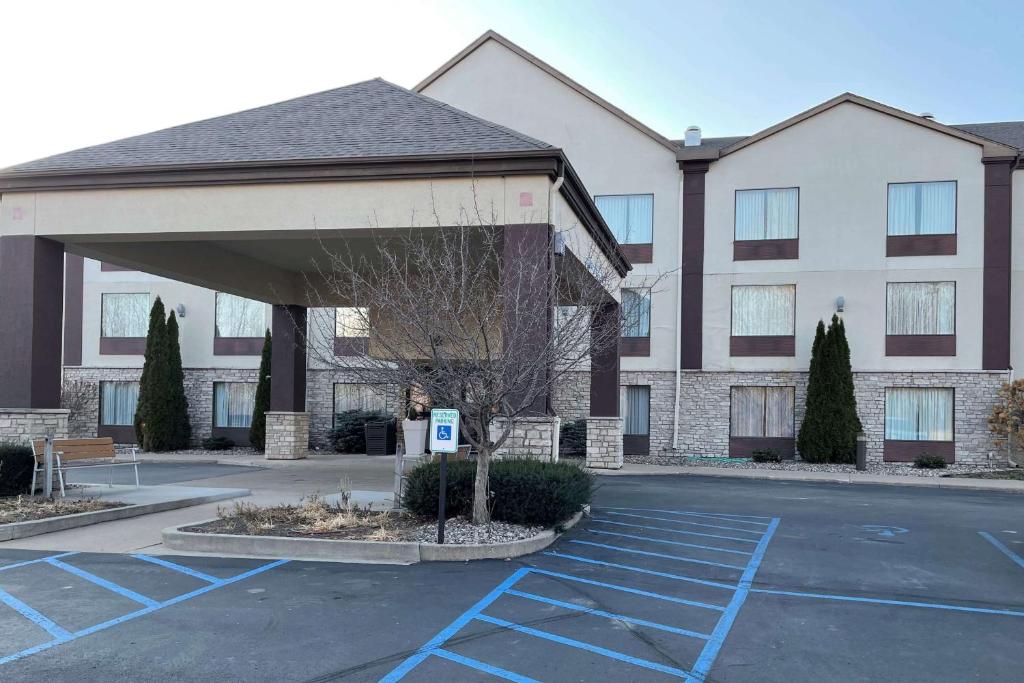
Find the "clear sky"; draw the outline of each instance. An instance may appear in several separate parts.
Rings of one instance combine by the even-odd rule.
[[[0,100],[0,167],[76,148],[327,89],[378,76],[409,88],[486,30],[493,28],[665,135],[680,138],[687,125],[701,125],[705,136],[750,134],[842,92],[851,91],[915,113],[931,111],[939,121],[954,123],[1024,119],[1024,52],[1019,34],[1024,24],[1024,2],[822,1],[615,2],[592,0],[441,0],[414,2],[342,2],[190,0],[121,2],[25,0],[5,4],[0,16],[0,64],[4,64]]]

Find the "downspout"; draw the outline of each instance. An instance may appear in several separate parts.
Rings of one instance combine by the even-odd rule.
[[[681,342],[682,330],[681,307],[682,285],[682,253],[681,242],[683,238],[683,197],[684,179],[680,173],[678,196],[678,205],[680,246],[677,250],[678,258],[676,274],[676,288],[675,311],[676,319],[675,350],[675,374],[676,374],[673,416],[672,449],[678,450],[678,438],[681,383]]]
[[[558,167],[558,175],[549,192],[548,219],[552,232],[553,252],[559,253],[561,245],[561,237],[557,234],[556,207],[557,194],[564,183],[564,166],[559,162]],[[560,455],[559,451],[560,441],[560,418],[555,416],[552,425],[551,461],[558,462]],[[554,291],[555,283],[554,263],[550,269],[550,291]],[[549,324],[554,325],[554,311],[552,310]],[[548,399],[550,410],[551,394],[549,390]]]

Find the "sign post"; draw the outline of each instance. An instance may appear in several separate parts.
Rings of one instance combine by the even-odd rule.
[[[430,452],[440,454],[438,517],[438,544],[444,544],[444,530],[446,518],[446,484],[447,454],[457,452],[458,446],[459,422],[459,411],[452,409],[432,409],[430,420]]]

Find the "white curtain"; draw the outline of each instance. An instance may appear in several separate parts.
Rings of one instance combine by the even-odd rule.
[[[653,195],[608,195],[595,197],[595,203],[605,221],[620,244],[643,244],[652,243],[653,221]]]
[[[103,337],[132,338],[139,338],[146,337],[147,333],[149,310],[149,293],[104,293],[101,297],[101,324]]]
[[[893,236],[906,235],[951,234],[956,231],[956,183],[951,181],[921,183],[902,183],[889,185],[888,202],[888,234]]]
[[[795,285],[778,285],[776,286],[733,286],[732,291],[732,336],[786,336],[795,334]]]
[[[649,420],[650,386],[623,386],[620,395],[621,412],[624,419],[624,435],[631,436],[649,436]]]
[[[886,329],[888,335],[950,335],[955,333],[955,282],[922,282],[918,283],[887,283],[887,320]]]
[[[744,437],[792,438],[794,434],[794,418],[793,414],[795,389],[791,387],[733,387],[731,391],[731,436]]]
[[[334,388],[334,409],[336,413],[354,410],[370,410],[385,411],[387,407],[383,388],[364,384],[348,383],[335,383]]]
[[[336,327],[335,336],[343,338],[356,337],[356,338],[369,337],[369,309],[366,307],[338,307],[335,314],[336,320]]]
[[[267,328],[266,323],[265,305],[261,302],[225,293],[216,293],[216,336],[223,338],[241,338],[264,337]]]
[[[620,291],[622,295],[621,308],[621,337],[650,337],[650,292],[645,290],[624,289]]]
[[[245,428],[250,427],[255,404],[256,383],[220,382],[214,384],[214,427],[238,427]]]
[[[893,440],[932,441],[953,441],[953,433],[954,391],[949,388],[890,388],[886,392],[885,438]]]
[[[798,237],[799,192],[798,188],[783,188],[760,190],[745,190],[736,192],[735,223],[735,239],[740,240],[791,239]]]
[[[139,391],[139,382],[127,381],[105,381],[100,383],[101,406],[100,411],[102,424],[106,426],[133,426]]]

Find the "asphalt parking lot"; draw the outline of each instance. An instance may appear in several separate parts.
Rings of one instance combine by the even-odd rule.
[[[710,681],[1019,681],[1024,626],[1024,498],[1011,494],[660,476],[603,478],[591,518],[543,553],[513,561],[395,567],[203,557],[168,557],[0,550],[0,679],[163,680],[427,681],[528,680],[565,681],[705,680]]]

